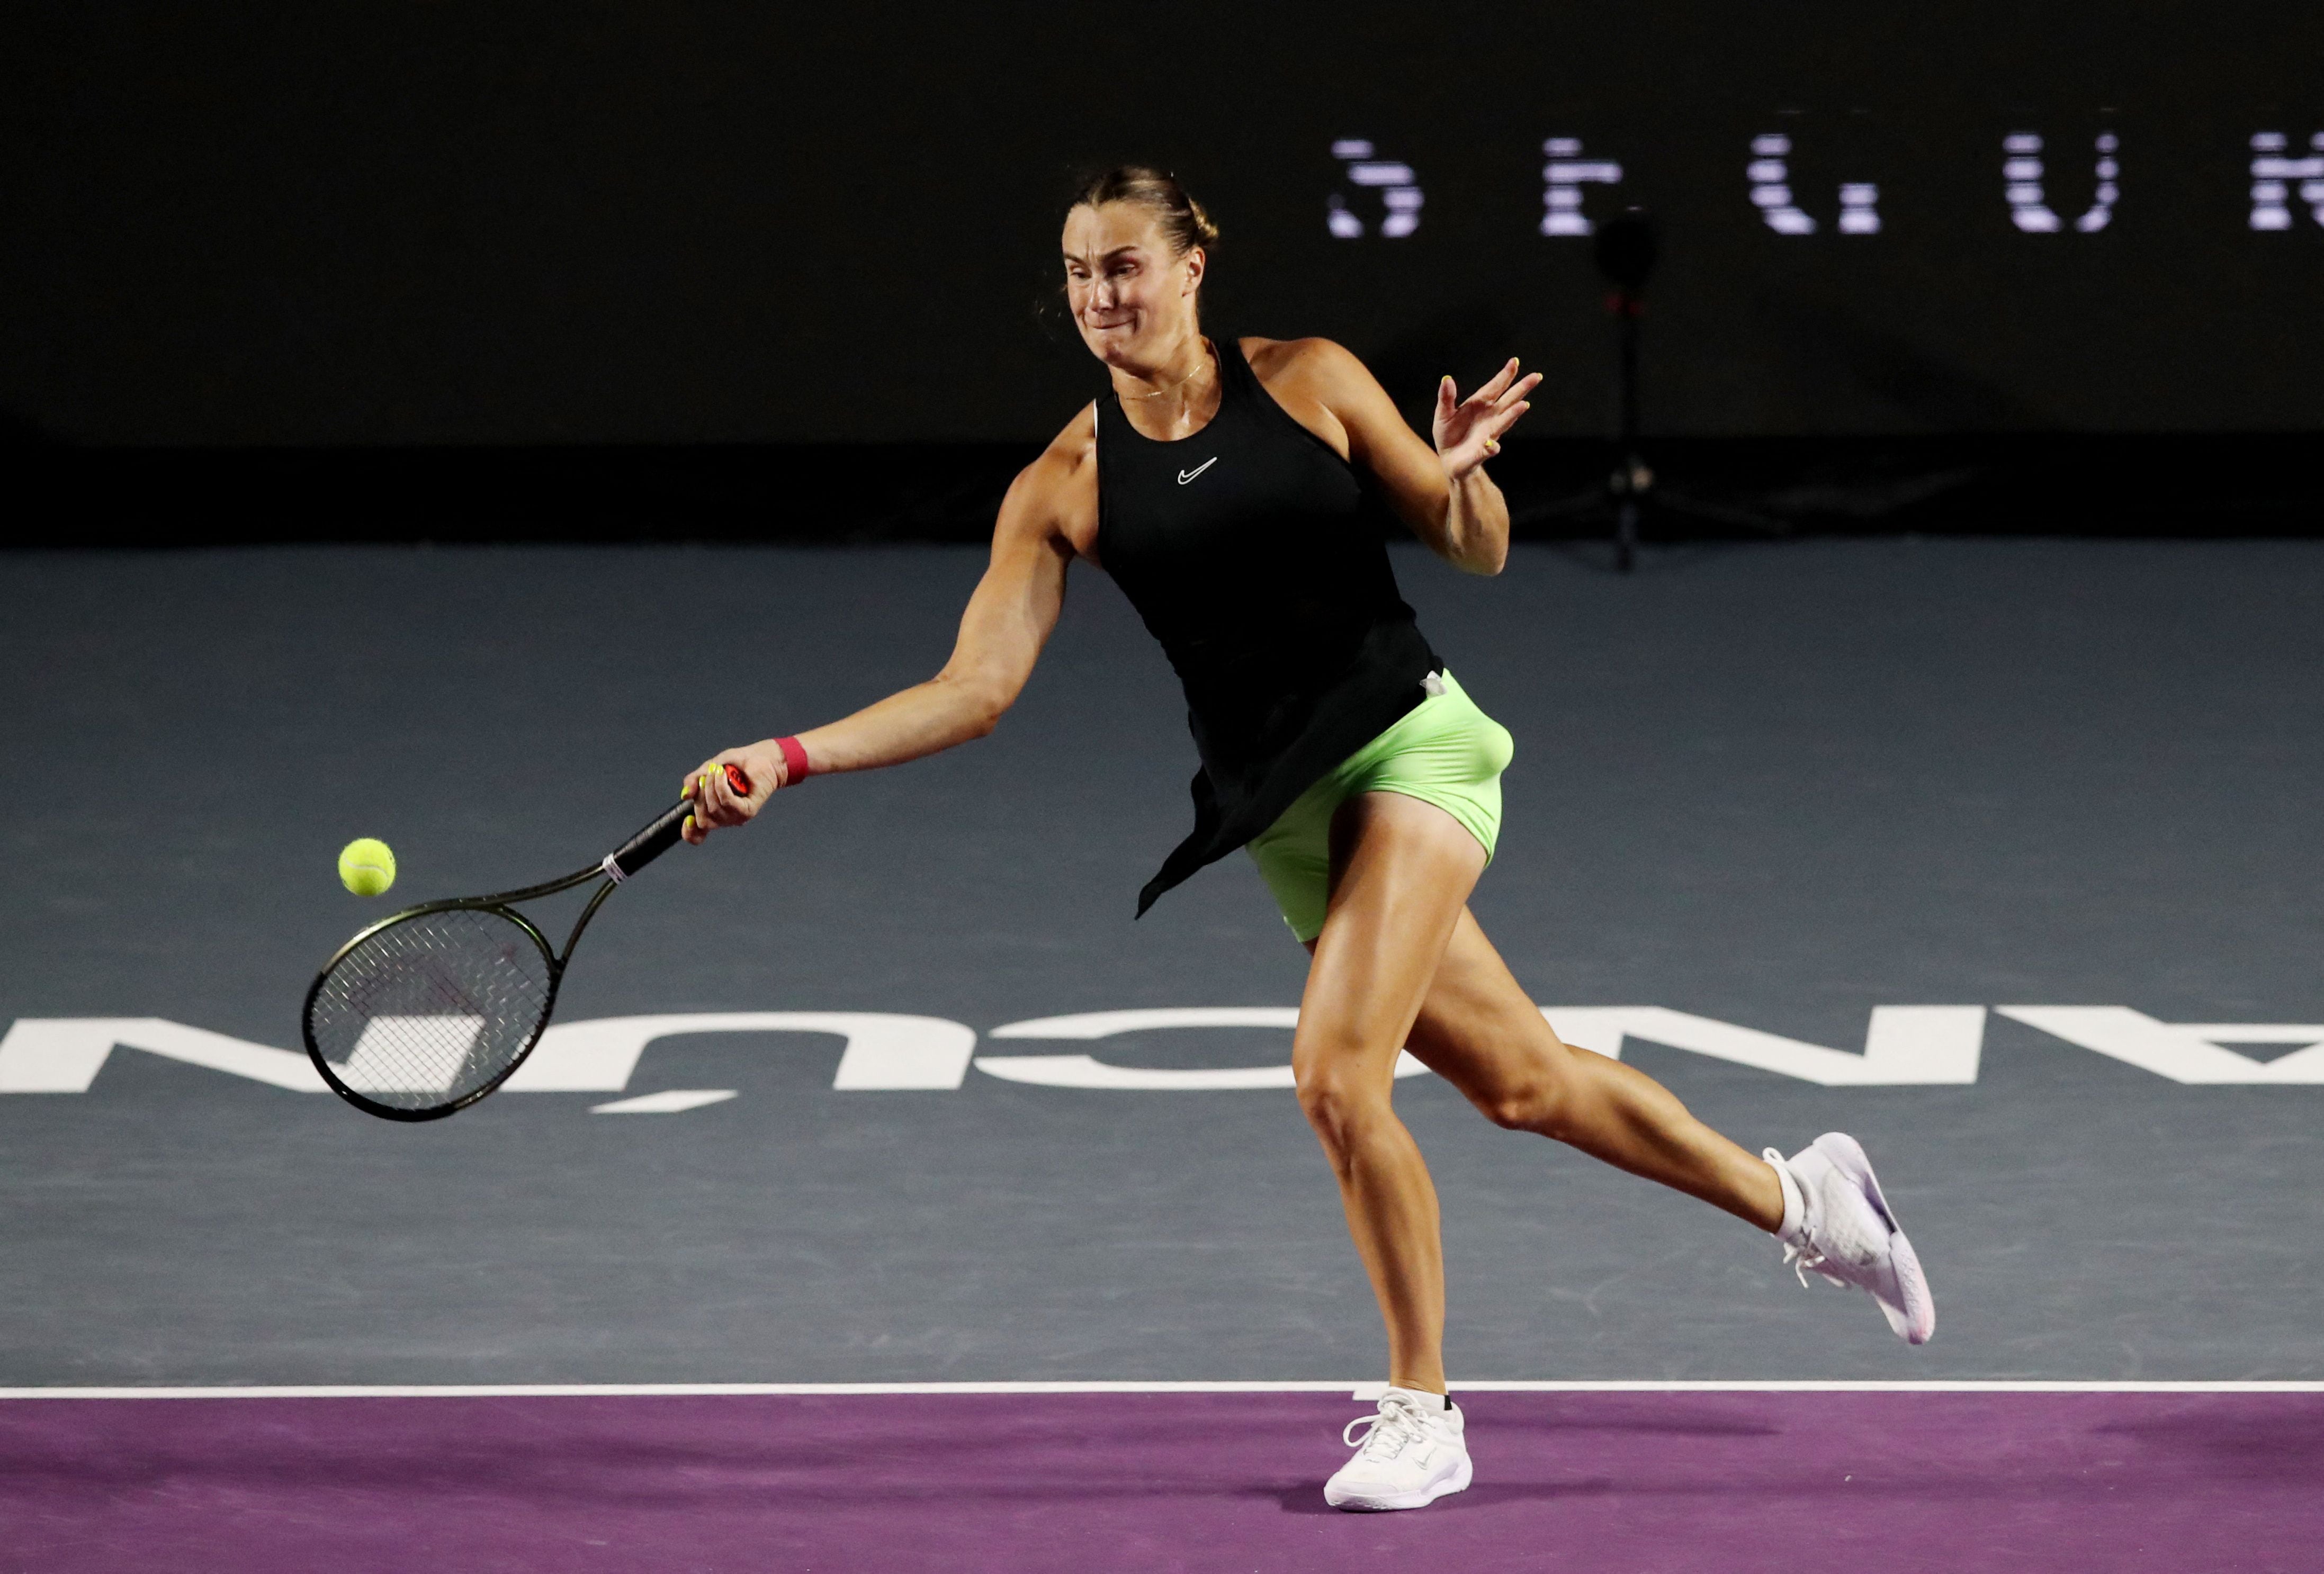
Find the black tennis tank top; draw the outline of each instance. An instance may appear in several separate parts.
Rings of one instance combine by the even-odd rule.
[[[1215,417],[1194,437],[1163,443],[1137,433],[1113,394],[1097,405],[1100,512],[1096,555],[1162,646],[1184,686],[1202,767],[1192,784],[1196,825],[1139,893],[1139,916],[1165,891],[1267,829],[1306,788],[1421,703],[1424,678],[1441,666],[1398,591],[1384,545],[1385,507],[1351,465],[1287,413],[1263,387],[1233,338],[1213,340],[1222,391]]]

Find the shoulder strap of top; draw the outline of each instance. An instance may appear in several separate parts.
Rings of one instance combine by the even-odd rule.
[[[1110,389],[1094,400],[1096,445],[1098,450],[1102,476],[1111,456],[1126,457],[1125,450],[1142,449],[1153,441],[1138,432],[1129,417],[1117,391]]]
[[[1222,409],[1229,400],[1240,404],[1257,421],[1280,433],[1316,446],[1342,465],[1350,463],[1295,417],[1269,392],[1240,347],[1239,338],[1213,338],[1222,369]]]
[[[1239,338],[1228,336],[1208,336],[1214,348],[1220,370],[1222,391],[1243,397],[1259,391],[1256,374],[1240,347]]]

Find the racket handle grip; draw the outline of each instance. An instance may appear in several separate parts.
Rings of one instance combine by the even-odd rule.
[[[631,876],[665,852],[681,838],[684,826],[694,807],[692,797],[683,798],[604,859],[601,867],[617,883]],[[724,768],[730,786],[738,793],[747,796],[752,789],[750,778],[740,767],[730,762]]]

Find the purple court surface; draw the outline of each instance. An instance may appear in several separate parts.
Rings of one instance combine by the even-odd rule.
[[[2324,1567],[2324,1394],[2310,1391],[1674,1391],[1473,1392],[1467,1397],[1477,1486],[1422,1513],[1358,1516],[1327,1510],[1319,1486],[1343,1456],[1335,1432],[1362,1409],[1343,1392],[734,1394],[8,1399],[0,1403],[0,1566],[10,1571],[576,1570],[1016,1571],[1183,1570],[1189,1574],[1374,1568],[1684,1571],[2299,1570]]]

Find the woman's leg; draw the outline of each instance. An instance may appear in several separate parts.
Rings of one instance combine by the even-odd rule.
[[[1340,805],[1332,824],[1333,886],[1323,928],[1315,942],[1293,1053],[1298,1098],[1338,1177],[1351,1235],[1378,1296],[1388,1333],[1390,1384],[1442,1394],[1443,1267],[1435,1192],[1416,1143],[1390,1108],[1394,1069],[1487,858],[1478,840],[1442,808],[1398,794],[1366,792]]]
[[[1635,1067],[1561,1042],[1466,909],[1458,915],[1407,1040],[1413,1054],[1457,1087],[1495,1124],[1553,1137],[1625,1170],[1691,1194],[1773,1232],[1784,1220],[1782,1187],[1772,1166],[1702,1124],[1669,1091]]]

